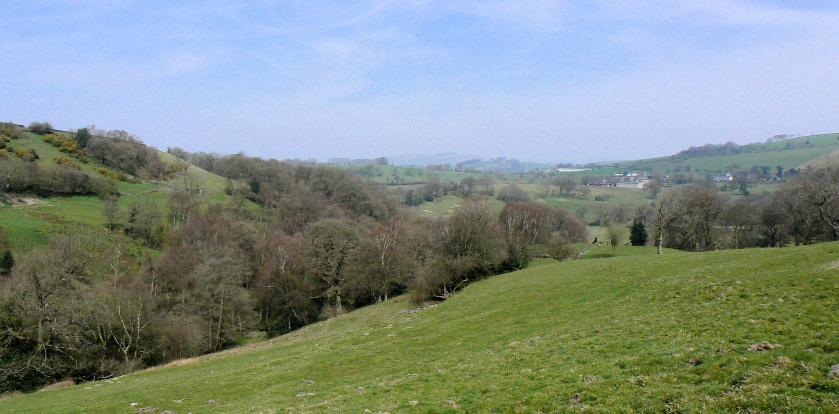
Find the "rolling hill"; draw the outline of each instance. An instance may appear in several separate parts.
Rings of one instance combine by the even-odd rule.
[[[774,171],[776,167],[780,166],[786,170],[800,167],[809,161],[823,156],[827,154],[839,151],[839,134],[822,134],[794,138],[768,143],[760,143],[741,145],[737,148],[739,153],[707,156],[699,156],[693,155],[681,156],[677,154],[670,156],[606,164],[601,168],[577,174],[601,174],[631,169],[667,172],[678,168],[684,170],[688,165],[693,171],[712,172],[720,172],[730,170],[733,165],[738,169],[748,170],[753,166],[768,166]]]
[[[9,238],[15,241],[14,246],[17,250],[25,251],[44,242],[47,234],[65,226],[105,226],[105,219],[101,213],[102,207],[102,200],[93,195],[73,195],[71,196],[33,197],[8,197],[19,202],[0,204],[0,223],[9,231]],[[136,183],[120,181],[117,188],[120,194],[119,203],[124,208],[133,200],[140,198],[154,200],[162,204],[167,200],[169,190],[185,187],[187,181],[202,188],[204,198],[211,202],[223,202],[227,197],[224,193],[225,179],[191,164],[185,173],[167,181],[149,181]],[[52,165],[54,157],[67,156],[55,147],[45,142],[41,136],[26,132],[24,138],[10,142],[15,148],[25,150],[34,149],[40,157],[39,163]],[[91,176],[100,176],[98,170],[104,166],[92,157],[88,157],[89,163],[76,162],[81,171]],[[176,158],[167,153],[155,150],[161,159],[169,163],[175,162]],[[125,242],[131,244],[131,240],[126,237]]]
[[[837,412],[839,379],[828,374],[832,365],[839,364],[839,301],[839,242],[799,247],[695,253],[669,252],[662,256],[643,254],[548,264],[488,279],[470,286],[444,303],[418,307],[403,297],[304,328],[270,341],[120,377],[0,400],[0,412],[567,412]]]

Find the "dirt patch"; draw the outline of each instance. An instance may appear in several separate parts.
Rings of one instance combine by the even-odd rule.
[[[29,216],[49,223],[58,225],[67,224],[68,221],[51,214],[41,212],[38,210],[32,210],[25,213]]]
[[[425,302],[422,306],[418,308],[408,309],[404,309],[397,312],[396,315],[397,316],[416,313],[420,311],[435,307],[437,306],[439,302]]]
[[[5,193],[0,193],[0,206],[22,207],[29,206],[50,206],[46,203],[44,201],[37,198]]]
[[[766,341],[761,341],[761,342],[748,346],[747,350],[750,351],[761,351],[770,350],[781,347],[783,345],[777,344],[772,344]]]
[[[154,368],[159,368],[174,367],[186,365],[201,361],[207,359],[203,357],[192,357],[194,358],[189,358],[172,361],[161,366],[152,367],[147,370],[151,370]]]
[[[837,260],[830,263],[824,265],[820,267],[820,270],[825,271],[835,270],[839,270],[839,260]]]
[[[0,401],[17,397],[22,396],[25,394],[21,392],[9,392],[11,393],[0,394]]]
[[[75,381],[71,379],[68,379],[63,381],[51,384],[41,388],[37,391],[45,391],[62,388],[68,387],[76,385]]]

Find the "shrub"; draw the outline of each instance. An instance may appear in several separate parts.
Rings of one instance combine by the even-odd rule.
[[[16,125],[12,123],[0,123],[0,135],[7,143],[11,139],[18,139],[23,138],[23,133],[20,128]]]
[[[36,134],[41,135],[47,134],[53,132],[54,130],[53,126],[48,122],[31,122],[28,126],[29,131]]]
[[[74,137],[75,141],[77,142],[79,147],[85,147],[91,136],[90,131],[86,128],[80,128],[76,133]]]
[[[523,202],[528,201],[530,197],[528,193],[515,184],[509,184],[500,190],[498,193],[497,199],[502,201],[509,202]]]
[[[553,259],[560,261],[573,257],[575,253],[574,249],[568,239],[561,235],[556,235],[550,239],[547,246],[548,254]]]
[[[111,178],[115,180],[120,181],[132,182],[133,183],[138,181],[131,179],[122,172],[113,173],[115,172],[110,171],[103,167],[97,169],[99,173],[107,177]]]
[[[85,154],[76,141],[70,138],[65,137],[61,135],[48,134],[42,138],[46,142],[58,148],[62,152],[66,153],[76,158],[80,161],[84,163],[88,162]]]
[[[57,157],[53,157],[54,161],[59,165],[66,165],[77,170],[81,168],[75,163],[71,160],[65,157],[61,156],[55,156]]]
[[[34,149],[25,149],[27,150],[19,149],[13,149],[14,153],[19,157],[26,161],[30,162],[34,162],[34,161],[39,159],[39,155],[37,153]]]
[[[11,252],[7,250],[0,256],[0,275],[6,275],[10,273],[12,268],[13,268],[15,263],[14,258]]]

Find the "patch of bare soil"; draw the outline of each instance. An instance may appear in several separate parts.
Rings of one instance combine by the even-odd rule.
[[[761,342],[748,346],[747,350],[750,351],[760,351],[771,350],[775,348],[781,347],[781,345],[779,344],[772,344],[766,341],[761,341]]]
[[[10,206],[14,207],[25,206],[46,206],[49,205],[42,200],[37,198],[5,193],[0,192],[0,206]]]
[[[45,391],[62,388],[71,386],[76,385],[75,381],[71,379],[70,379],[55,383],[45,386],[38,390],[39,391]]]

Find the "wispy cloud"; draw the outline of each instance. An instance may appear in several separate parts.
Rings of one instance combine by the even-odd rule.
[[[547,29],[556,28],[567,16],[570,9],[567,1],[557,0],[496,0],[492,1],[458,0],[447,3],[448,7],[454,10],[472,14],[486,18],[495,19],[521,25],[526,28],[537,29]]]
[[[808,132],[831,126],[832,97],[839,96],[839,83],[834,74],[839,51],[839,7],[781,0],[766,2],[741,0],[677,1],[411,0],[214,2],[204,0],[161,4],[70,0],[58,2],[21,2],[8,7],[9,17],[0,28],[1,87],[6,93],[0,112],[25,118],[50,119],[49,110],[67,120],[80,119],[160,136],[160,145],[191,146],[185,140],[199,132],[202,145],[230,139],[243,150],[265,156],[330,156],[454,150],[484,155],[580,161],[624,157],[642,151],[678,149],[686,145],[777,132]],[[275,144],[265,145],[266,135],[257,131],[284,131]],[[251,132],[241,127],[244,122],[255,126]]]

